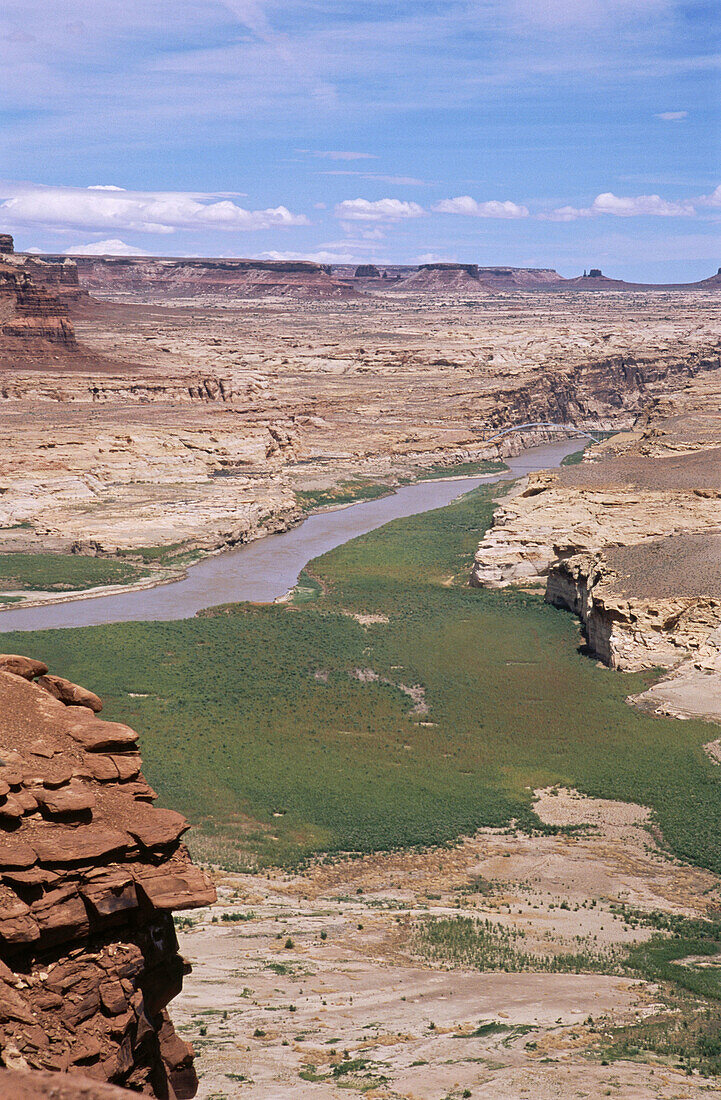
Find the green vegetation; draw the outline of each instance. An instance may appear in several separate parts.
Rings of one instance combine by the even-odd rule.
[[[66,591],[83,590],[102,585],[130,583],[148,574],[144,571],[131,564],[112,559],[75,554],[43,554],[8,553],[0,555],[0,586],[5,588],[50,591]]]
[[[373,481],[369,479],[342,480],[333,488],[314,490],[296,490],[295,495],[299,505],[306,511],[312,511],[323,507],[336,506],[374,499],[387,495],[393,491],[393,486],[387,483]],[[404,485],[427,480],[481,476],[506,470],[508,466],[501,460],[480,459],[448,465],[437,464],[427,467],[418,467],[414,475],[400,478],[399,483]]]
[[[341,481],[338,485],[328,489],[310,490],[296,490],[295,494],[298,504],[306,511],[312,511],[323,507],[338,506],[366,500],[376,499],[389,494],[393,490],[390,485],[365,479]]]
[[[587,447],[582,447],[582,448],[565,456],[561,461],[561,466],[572,466],[582,463],[586,448]]]
[[[587,448],[592,445],[592,440],[586,440],[583,446],[578,450],[564,457],[561,461],[561,466],[571,466],[579,464],[583,461],[584,454]],[[608,431],[597,431],[593,434],[599,442],[610,438],[617,433]]]
[[[639,919],[640,923],[664,929],[630,949],[624,964],[633,974],[658,983],[664,991],[667,1010],[638,1024],[614,1029],[605,1037],[606,1043],[603,1052],[607,1058],[629,1058],[649,1051],[665,1059],[673,1059],[688,1071],[697,1070],[706,1074],[721,1074],[721,921],[692,919],[665,914],[651,914],[647,920]]]
[[[357,852],[448,843],[483,826],[542,827],[532,808],[533,787],[570,786],[594,796],[650,805],[668,846],[678,856],[721,872],[721,769],[714,768],[701,747],[714,736],[703,723],[650,717],[626,705],[626,696],[647,686],[652,677],[600,669],[580,653],[577,620],[525,592],[474,590],[466,584],[479,532],[490,522],[497,485],[475,490],[444,509],[395,521],[315,559],[310,568],[324,594],[302,605],[234,605],[196,619],[174,622],[119,623],[100,627],[6,635],[3,648],[39,656],[54,670],[93,689],[106,700],[105,716],[126,721],[141,731],[145,773],[164,803],[185,812],[196,826],[190,837],[195,853],[231,868],[275,864],[290,866],[315,853]],[[429,713],[418,713],[402,686],[423,686]],[[386,615],[389,621],[362,626],[353,615]]]
[[[299,575],[298,580],[292,591],[292,600],[293,604],[301,604],[314,601],[322,595],[322,588],[319,582],[306,571],[304,569]]]
[[[419,919],[413,927],[412,945],[417,954],[448,966],[474,967],[482,971],[599,973],[639,978],[659,984],[664,1008],[639,1023],[602,1029],[595,1047],[605,1060],[652,1055],[677,1061],[683,1068],[709,1074],[721,1074],[721,922],[611,906],[612,911],[632,927],[650,927],[658,929],[649,939],[630,946],[617,945],[612,949],[599,950],[594,944],[579,942],[579,950],[544,955],[524,949],[525,934],[521,930],[485,919],[461,916]],[[490,1021],[469,1034],[476,1036],[500,1034],[504,1026]]]
[[[122,557],[131,559],[140,558],[145,564],[188,564],[196,560],[202,552],[198,550],[183,551],[184,542],[176,543],[147,547],[133,548],[122,552]]]
[[[611,950],[602,951],[580,942],[578,951],[540,955],[524,948],[525,933],[520,929],[480,918],[455,916],[446,918],[427,917],[416,922],[413,935],[413,946],[417,953],[435,961],[487,971],[521,972],[526,971],[565,972],[622,973],[616,952]]]

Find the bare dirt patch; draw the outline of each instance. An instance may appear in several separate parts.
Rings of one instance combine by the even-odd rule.
[[[604,1029],[653,1017],[661,1008],[657,986],[631,977],[583,973],[483,972],[465,967],[441,968],[416,954],[413,930],[426,918],[477,917],[522,934],[526,949],[552,953],[585,946],[608,950],[646,938],[647,928],[631,928],[617,912],[618,904],[702,915],[719,895],[719,884],[712,874],[669,862],[654,846],[645,809],[548,789],[540,793],[535,806],[544,821],[589,826],[583,834],[532,837],[486,830],[451,849],[381,855],[316,864],[303,874],[218,875],[220,902],[180,933],[182,949],[195,966],[174,1011],[176,1023],[197,1048],[202,1097],[344,1097],[349,1089],[377,1097],[428,1100],[462,1096],[541,1100],[563,1096],[614,1096],[663,1100],[721,1095],[713,1081],[687,1077],[671,1066],[623,1061],[601,1066],[599,1035]]]

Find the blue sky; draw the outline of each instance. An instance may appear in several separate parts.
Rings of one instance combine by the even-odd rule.
[[[0,230],[14,232],[19,249],[129,251],[168,255],[294,256],[333,261],[421,262],[431,258],[555,268],[568,276],[595,265],[618,277],[659,281],[703,278],[721,265],[721,122],[721,6],[712,0],[118,0],[4,0],[0,12],[0,102],[3,155],[0,170]]]

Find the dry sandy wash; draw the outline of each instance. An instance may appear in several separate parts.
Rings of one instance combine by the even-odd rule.
[[[452,850],[419,854],[376,856],[318,867],[303,876],[220,876],[218,905],[190,918],[180,936],[181,948],[193,963],[193,973],[173,1008],[176,1027],[195,1047],[201,1097],[341,1099],[351,1089],[385,1100],[436,1100],[465,1097],[516,1100],[611,1096],[628,1100],[675,1100],[721,1096],[721,1086],[697,1075],[690,1079],[671,1065],[618,1061],[603,1065],[601,1051],[612,1029],[664,1011],[653,983],[595,974],[477,972],[470,968],[444,969],[418,954],[415,928],[426,916],[479,916],[523,934],[523,950],[544,954],[582,950],[583,944],[601,952],[645,938],[649,930],[629,928],[611,907],[619,903],[691,915],[704,913],[719,894],[719,883],[711,874],[674,864],[655,849],[646,830],[646,812],[638,807],[555,792],[539,792],[538,814],[551,824],[589,824],[586,836],[531,837],[484,831]],[[339,1074],[343,1062],[362,1067]]]

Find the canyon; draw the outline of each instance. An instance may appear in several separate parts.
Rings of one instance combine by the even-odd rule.
[[[59,265],[66,284],[78,278],[75,301],[50,289],[52,264],[25,258],[12,279],[46,280],[32,292],[56,300],[56,327],[65,334],[61,355],[43,345],[39,356],[8,351],[0,363],[0,439],[4,456],[0,493],[0,552],[57,552],[111,555],[157,546],[205,552],[231,546],[300,521],[296,493],[372,479],[392,486],[429,468],[497,457],[547,439],[554,433],[538,429],[486,444],[484,439],[518,423],[552,421],[597,430],[631,429],[658,397],[684,380],[719,367],[719,329],[715,292],[546,293],[548,272],[535,273],[540,291],[505,285],[515,269],[492,269],[505,288],[467,298],[455,288],[432,294],[399,285],[434,272],[359,281],[394,285],[387,290],[324,296],[227,297],[226,288],[211,294],[214,267],[206,263],[208,293],[182,298],[183,285],[200,261],[175,261],[177,288],[155,276],[126,275],[139,261],[82,258]],[[283,277],[305,279],[308,265],[290,263]],[[344,281],[313,264],[313,279]],[[141,263],[162,273],[166,261],[146,260]],[[259,263],[250,274],[265,278],[269,264]],[[242,262],[223,261],[222,279]]]
[[[721,326],[718,275],[692,286],[645,288],[593,274],[565,281],[553,270],[454,264],[336,266],[297,261],[17,256],[0,234],[0,555],[142,563],[141,586],[172,579],[193,560],[301,523],[310,500],[347,491],[353,498],[505,457],[575,428],[598,436],[574,462],[499,486],[493,521],[464,574],[441,583],[520,592],[578,616],[584,653],[617,672],[643,673],[623,712],[721,722]],[[541,764],[526,791],[539,827],[479,828],[453,845],[320,858],[303,867],[236,870],[192,863],[183,839],[188,824],[176,810],[152,806],[156,795],[143,776],[136,724],[100,719],[102,699],[37,659],[0,655],[0,1091],[9,1096],[121,1097],[126,1089],[160,1097],[344,1096],[349,1087],[381,1096],[509,1096],[577,1094],[660,1098],[717,1094],[716,1080],[665,1057],[644,1062],[629,1045],[607,1065],[611,1041],[649,1026],[682,1029],[685,1007],[665,1000],[664,983],[616,962],[653,936],[636,912],[692,921],[716,921],[721,904],[717,874],[670,856],[650,807],[546,784]],[[479,922],[500,943],[523,941],[536,966],[488,969],[428,951],[423,929],[455,918]],[[0,600],[41,604],[75,595],[26,588],[7,583]],[[341,613],[371,640],[394,616],[358,609]],[[236,813],[239,836],[256,828],[277,840],[287,809],[279,803],[267,824]],[[400,756],[435,733],[431,692]],[[359,666],[345,684],[390,693],[396,682]],[[588,951],[590,971],[553,969],[549,957]],[[710,724],[703,761],[714,778],[721,747]],[[123,685],[123,702],[151,699],[151,688]],[[400,679],[402,689],[425,702],[424,688]],[[169,696],[158,703],[170,727],[174,714]],[[276,609],[300,621],[293,599]],[[334,682],[319,668],[311,688]],[[154,671],[175,655],[168,641]],[[202,620],[211,635],[224,618]]]

